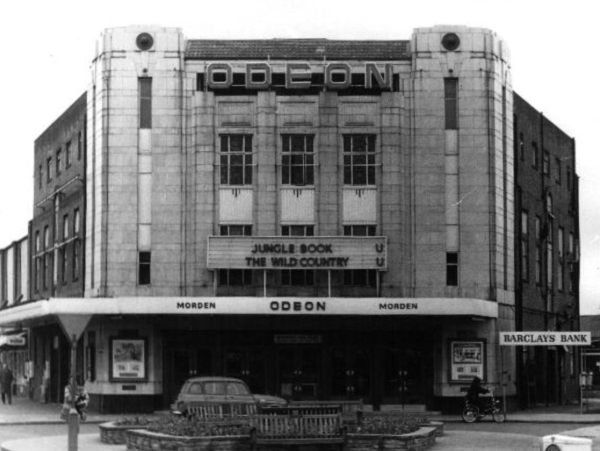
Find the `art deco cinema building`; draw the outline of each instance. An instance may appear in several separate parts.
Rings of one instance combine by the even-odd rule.
[[[493,32],[483,29],[443,26],[416,29],[409,41],[266,40],[189,40],[175,28],[133,27],[107,29],[98,41],[85,106],[71,122],[85,120],[84,163],[72,189],[80,193],[83,215],[77,222],[82,251],[76,263],[73,252],[50,246],[48,266],[32,262],[34,280],[54,273],[54,291],[32,290],[31,302],[5,312],[4,324],[20,322],[31,327],[35,366],[50,365],[51,386],[66,383],[67,343],[57,324],[62,321],[78,322],[82,334],[77,365],[95,404],[103,411],[139,410],[168,407],[185,378],[205,374],[238,376],[246,380],[253,390],[295,399],[360,399],[376,408],[405,402],[443,409],[462,398],[464,385],[476,375],[491,383],[498,382],[504,370],[508,397],[516,395],[516,353],[498,348],[498,331],[515,328],[513,100],[507,47]],[[59,186],[37,202],[49,212],[51,236],[65,236],[60,225],[64,218],[56,199],[66,197]],[[75,264],[82,268],[77,289],[60,294],[61,275]],[[39,178],[59,164],[50,148],[37,159]]]

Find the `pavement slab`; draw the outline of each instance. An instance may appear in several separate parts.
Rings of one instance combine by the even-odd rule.
[[[66,434],[61,436],[53,436],[40,438],[15,440],[1,443],[0,451],[64,451],[68,449],[68,443]],[[100,442],[99,432],[95,434],[83,434],[79,435],[78,445],[78,449],[82,451],[124,451],[125,445],[108,445]]]

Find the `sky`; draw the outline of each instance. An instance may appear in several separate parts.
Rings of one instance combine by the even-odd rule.
[[[305,38],[356,39],[409,39],[414,28],[445,24],[490,28],[505,40],[510,48],[513,89],[569,135],[576,138],[576,168],[580,181],[581,283],[581,314],[600,314],[600,197],[599,158],[597,154],[596,135],[600,125],[600,60],[596,42],[599,38],[595,2],[579,0],[505,0],[501,1],[431,0],[262,0],[192,1],[172,0],[30,1],[0,3],[0,211],[0,249],[27,235],[27,223],[33,216],[33,142],[58,116],[86,90],[90,81],[90,64],[96,41],[103,29],[118,26],[149,24],[181,28],[186,37],[200,39]]]

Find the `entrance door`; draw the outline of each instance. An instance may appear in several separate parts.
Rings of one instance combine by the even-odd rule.
[[[249,387],[252,393],[266,393],[266,360],[263,349],[255,348],[246,349],[236,348],[228,348],[225,352],[225,376],[234,377],[244,380]]]
[[[337,399],[365,399],[369,397],[370,387],[370,376],[369,372],[371,367],[368,349],[357,347],[347,348],[342,346],[332,348],[331,357],[332,385],[331,386],[332,396]]]
[[[199,376],[212,375],[213,363],[211,348],[195,348],[175,347],[166,349],[165,356],[165,363],[164,367],[165,371],[165,404],[169,404],[174,401],[185,380],[191,377]]]
[[[278,390],[280,395],[288,399],[299,400],[310,400],[317,399],[321,381],[321,348],[314,346],[303,345],[293,346],[278,347],[277,354],[278,380]]]
[[[431,391],[432,381],[432,373],[433,369],[427,357],[427,354],[418,349],[396,348],[386,348],[384,360],[384,395],[386,402],[391,403],[418,404],[426,404]]]

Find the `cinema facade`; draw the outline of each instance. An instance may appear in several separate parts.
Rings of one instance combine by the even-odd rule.
[[[254,391],[279,395],[292,400],[362,400],[374,409],[411,403],[435,410],[460,405],[465,387],[475,375],[492,384],[504,382],[509,400],[516,399],[518,362],[514,348],[500,351],[497,332],[515,330],[515,162],[513,156],[513,99],[507,46],[490,30],[461,27],[416,28],[410,40],[391,41],[271,40],[189,40],[176,28],[130,27],[105,30],[98,42],[88,91],[36,140],[34,217],[30,232],[30,299],[9,304],[0,314],[0,325],[31,330],[32,397],[57,401],[67,380],[69,343],[64,332],[77,331],[77,373],[85,382],[95,408],[106,412],[151,410],[168,407],[185,378],[198,375],[226,375],[244,378]]]

